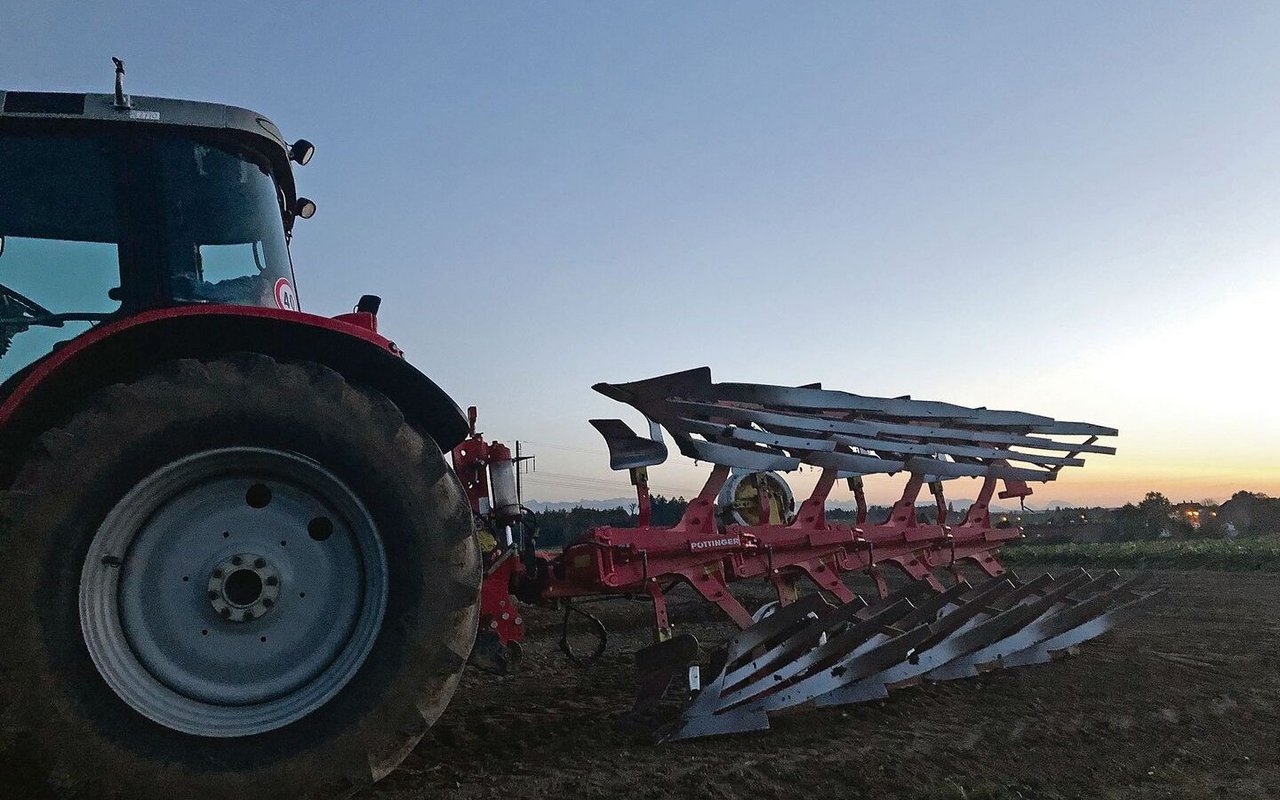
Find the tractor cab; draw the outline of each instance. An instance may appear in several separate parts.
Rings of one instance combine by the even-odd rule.
[[[294,219],[313,214],[315,204],[296,196],[290,161],[305,164],[314,149],[306,140],[288,146],[273,123],[252,111],[215,104],[124,95],[118,86],[115,95],[0,91],[0,382],[97,323],[148,309],[193,304],[239,305],[298,310],[288,243]]]

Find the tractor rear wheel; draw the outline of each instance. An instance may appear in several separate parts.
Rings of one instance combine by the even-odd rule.
[[[64,426],[43,434],[2,499],[0,539],[0,699],[17,750],[43,770],[52,784],[77,794],[197,798],[343,796],[383,776],[403,759],[449,702],[475,636],[480,569],[468,504],[435,442],[414,430],[391,402],[316,364],[282,364],[262,356],[244,355],[211,362],[180,361],[102,392]]]

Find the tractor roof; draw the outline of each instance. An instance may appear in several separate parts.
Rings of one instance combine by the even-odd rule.
[[[129,97],[126,105],[117,105],[112,94],[13,91],[0,90],[0,131],[18,129],[88,130],[134,126],[138,129],[158,128],[176,132],[196,132],[252,149],[268,158],[278,181],[291,205],[296,195],[289,154],[289,146],[274,123],[262,115],[247,109],[219,104],[175,99],[138,96]]]

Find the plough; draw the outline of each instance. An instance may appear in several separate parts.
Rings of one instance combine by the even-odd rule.
[[[507,450],[475,433],[454,451],[454,464],[494,542],[481,604],[482,638],[492,651],[514,646],[524,637],[515,598],[549,605],[611,594],[645,596],[653,602],[655,644],[636,655],[641,691],[632,715],[649,716],[680,675],[691,667],[693,698],[666,736],[679,739],[768,728],[769,713],[801,705],[834,706],[885,698],[889,690],[923,681],[953,680],[997,668],[1043,663],[1104,632],[1160,590],[1143,591],[1148,574],[1122,579],[1114,570],[1095,578],[1082,570],[1024,581],[1004,569],[995,552],[1001,544],[1021,537],[1020,528],[992,526],[991,501],[1030,496],[1029,483],[1055,480],[1062,467],[1084,465],[1083,454],[1115,454],[1100,438],[1118,435],[1112,428],[1024,413],[897,398],[864,397],[811,385],[796,387],[712,382],[709,368],[703,368],[625,384],[597,384],[595,390],[638,409],[650,421],[647,439],[616,418],[591,420],[607,444],[612,469],[628,471],[637,493],[637,526],[594,528],[556,554],[536,551],[529,516],[507,498]],[[675,526],[652,526],[647,469],[667,460],[664,428],[683,455],[713,465],[706,483]],[[711,657],[703,685],[698,643],[690,634],[678,634],[669,617],[665,594],[678,584],[686,585],[742,629]],[[905,489],[883,522],[869,521],[863,476],[906,473]],[[959,520],[950,520],[943,482],[964,477],[981,480],[976,499]],[[848,482],[858,509],[853,525],[827,520],[826,505],[837,480]],[[730,591],[731,583],[764,581],[777,599],[753,613]],[[803,465],[821,470],[815,486],[798,508],[781,473]],[[844,582],[850,574],[866,574],[875,585],[875,597],[863,598]],[[931,519],[919,518],[916,502],[927,486],[937,504]],[[890,571],[907,578],[901,589],[890,590]],[[494,479],[492,506],[485,467]],[[970,584],[965,567],[982,578]]]

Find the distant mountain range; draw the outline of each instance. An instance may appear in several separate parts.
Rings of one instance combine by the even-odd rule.
[[[579,507],[594,510],[609,510],[617,508],[629,509],[637,500],[633,497],[628,498],[614,498],[602,500],[590,500],[584,499],[575,501],[555,502],[545,502],[526,500],[523,505],[535,512],[554,511],[564,511]]]

